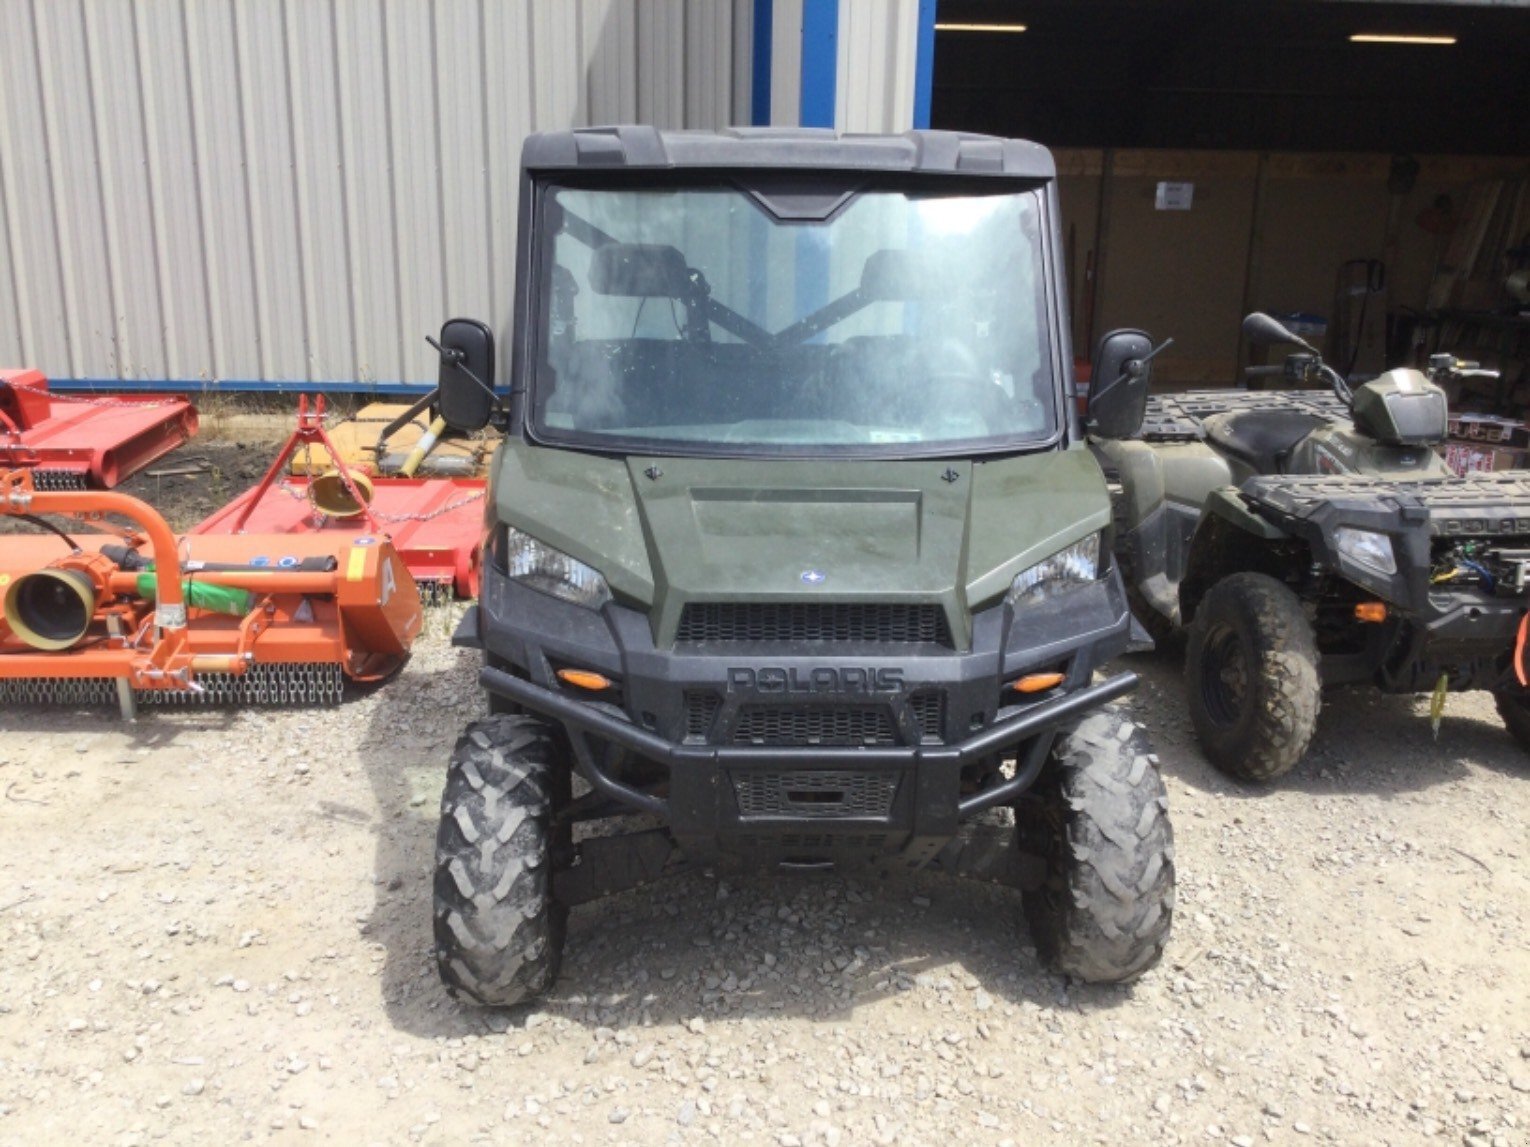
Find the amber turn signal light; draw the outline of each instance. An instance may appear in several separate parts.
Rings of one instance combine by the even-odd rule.
[[[1354,616],[1359,622],[1376,623],[1385,621],[1387,616],[1387,605],[1382,602],[1362,602],[1354,605]]]
[[[1062,672],[1033,673],[1022,677],[1013,683],[1012,688],[1017,692],[1027,694],[1041,692],[1061,684],[1066,677]]]
[[[565,683],[584,689],[592,691],[602,691],[610,688],[614,685],[611,680],[596,672],[565,668],[557,671],[556,676]]]

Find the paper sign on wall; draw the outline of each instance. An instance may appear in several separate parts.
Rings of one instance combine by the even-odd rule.
[[[1158,182],[1156,186],[1155,205],[1156,210],[1170,210],[1187,211],[1191,209],[1194,190],[1194,182]]]

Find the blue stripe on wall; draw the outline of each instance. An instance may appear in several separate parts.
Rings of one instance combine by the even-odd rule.
[[[919,0],[917,19],[917,36],[913,115],[912,126],[916,129],[929,129],[930,122],[933,82],[935,37],[938,0]]]
[[[836,103],[837,41],[839,26],[839,0],[803,0],[801,75],[800,126],[833,128],[835,123]]]
[[[61,393],[77,392],[206,394],[229,393],[306,394],[352,394],[409,397],[418,397],[435,389],[433,384],[395,382],[314,382],[258,380],[222,380],[214,382],[203,380],[84,378],[59,379],[49,378],[48,387]]]
[[[754,0],[751,112],[751,123],[755,126],[768,126],[770,122],[773,16],[773,0]]]

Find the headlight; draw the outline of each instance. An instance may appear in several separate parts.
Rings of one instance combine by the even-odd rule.
[[[1339,554],[1370,570],[1389,576],[1397,574],[1397,565],[1391,539],[1388,535],[1376,532],[1344,526],[1335,529],[1333,537]]]
[[[598,571],[514,528],[502,526],[498,557],[507,575],[510,579],[562,600],[597,610],[612,598],[605,579]]]
[[[1061,591],[1093,582],[1098,578],[1100,536],[1095,534],[1056,553],[1017,575],[1006,598],[1014,606],[1036,604]]]

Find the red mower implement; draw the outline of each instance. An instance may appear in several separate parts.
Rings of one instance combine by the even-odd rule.
[[[385,536],[402,557],[426,601],[476,596],[485,480],[477,477],[423,478],[369,474],[362,467],[346,461],[346,451],[333,442],[324,426],[325,405],[322,395],[310,404],[306,396],[300,399],[297,426],[260,483],[191,529],[194,536],[284,535],[321,538],[353,535],[360,524],[379,537]],[[303,477],[283,474],[291,462],[304,471]],[[319,472],[315,456],[331,465]]]
[[[301,705],[339,702],[345,680],[375,683],[401,667],[424,619],[419,597],[408,568],[386,538],[364,534],[175,536],[159,514],[138,499],[110,492],[37,490],[30,472],[0,473],[0,515],[25,519],[49,533],[6,536],[0,558],[0,703],[117,703],[129,718],[139,703],[242,702]],[[38,517],[62,514],[113,531],[107,514],[128,518],[138,529],[84,534]]]
[[[76,394],[62,395],[51,390],[43,374],[35,370],[0,370],[0,470],[29,469],[37,490],[109,489],[191,438],[197,432],[198,420],[194,407],[184,398],[165,395],[113,396]]]

